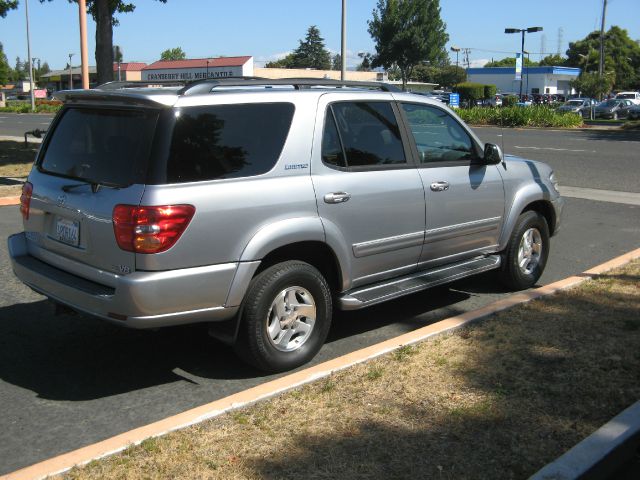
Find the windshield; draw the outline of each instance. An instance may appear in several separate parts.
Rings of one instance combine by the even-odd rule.
[[[609,108],[618,105],[619,101],[611,99],[609,100],[608,100],[601,102],[599,106]]]
[[[565,103],[565,106],[573,106],[571,107],[581,106],[583,105],[583,101],[581,100],[570,100]]]
[[[158,113],[153,111],[79,108],[70,108],[65,111],[52,132],[39,166],[42,171],[92,183],[119,186],[125,186],[135,183],[141,183],[149,155]]]

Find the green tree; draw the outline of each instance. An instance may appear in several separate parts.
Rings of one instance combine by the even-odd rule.
[[[265,65],[266,68],[294,68],[294,61],[293,54],[290,54],[285,57],[279,60],[268,62]]]
[[[556,54],[546,56],[540,60],[539,65],[542,66],[564,66],[567,59],[557,54]]]
[[[435,82],[444,87],[453,87],[453,86],[467,81],[467,74],[465,69],[461,67],[457,67],[452,65],[440,68],[437,73]]]
[[[317,26],[310,26],[304,41],[300,39],[298,48],[283,58],[279,60],[266,63],[264,67],[271,68],[311,68],[323,70],[330,70],[335,63],[335,59],[325,47],[324,40],[321,36]],[[341,65],[340,67],[333,69],[341,69]],[[339,53],[336,57],[340,58]]]
[[[87,0],[87,11],[92,17],[96,24],[96,31],[95,35],[96,43],[95,55],[97,75],[97,80],[99,84],[108,82],[113,80],[113,27],[118,25],[120,21],[114,16],[118,13],[129,13],[135,11],[135,5],[121,0]],[[54,0],[40,0],[41,3],[50,2]],[[66,0],[70,3],[77,3],[77,0]],[[155,0],[165,4],[168,0]]]
[[[18,1],[16,0],[0,0],[0,17],[5,18],[8,12],[8,11],[16,9],[18,5]]]
[[[615,72],[609,71],[604,74],[601,78],[597,72],[582,72],[578,78],[571,82],[571,86],[577,90],[582,96],[594,98],[601,98],[610,92],[615,82]]]
[[[293,53],[293,68],[311,68],[323,70],[329,70],[331,67],[331,55],[326,49],[324,43],[324,39],[320,36],[320,32],[316,26],[312,25],[308,30],[304,41],[300,40],[299,46]]]
[[[492,61],[484,65],[485,68],[494,67],[515,67],[516,61],[516,57],[507,57],[500,60]],[[525,55],[523,65],[526,66],[537,66],[539,63],[529,60]]]
[[[341,54],[335,54],[332,59],[332,70],[341,70],[342,68],[342,61]]]
[[[412,77],[413,68],[422,62],[427,61],[434,65],[440,65],[448,63],[448,57],[445,47],[448,37],[445,24],[440,17],[440,9],[439,0],[378,0],[377,8],[372,11],[373,19],[368,22],[368,30],[376,45],[376,53],[372,63],[373,67],[381,66],[388,70],[395,66],[399,69],[404,90],[407,80]]]
[[[372,67],[372,63],[373,57],[370,53],[366,52],[359,52],[358,55],[361,59],[361,62],[356,68],[357,71],[371,71]]]
[[[8,84],[11,80],[13,75],[12,74],[12,70],[9,64],[6,56],[4,52],[2,43],[0,41],[0,85],[4,85]]]
[[[167,49],[162,52],[160,56],[160,60],[167,61],[178,60],[182,60],[186,59],[186,54],[181,47],[177,47],[172,49]]]
[[[614,87],[619,90],[625,90],[640,87],[640,45],[629,37],[627,31],[617,26],[612,26],[605,36],[605,58],[604,66],[605,72],[611,71],[615,72],[615,77]],[[600,35],[599,31],[594,31],[581,40],[570,43],[567,52],[567,65],[579,66],[588,71],[598,71],[599,57]]]

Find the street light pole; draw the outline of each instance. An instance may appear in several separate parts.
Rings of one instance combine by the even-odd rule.
[[[459,65],[459,56],[460,48],[456,46],[452,46],[451,45],[450,50],[456,52],[456,67],[460,66]]]
[[[524,51],[525,37],[525,33],[531,33],[541,31],[543,30],[543,27],[530,27],[523,29],[509,28],[505,28],[504,32],[507,34],[517,33],[521,32],[522,36],[521,45],[521,57],[524,64]],[[522,97],[522,89],[523,85],[522,76],[520,78],[520,100]]]
[[[346,0],[342,0],[342,11],[341,34],[341,80],[344,81],[346,80]]]
[[[526,69],[526,94],[528,97],[529,93],[529,76],[530,56],[530,52],[523,49],[523,53],[527,55],[527,64],[525,65]]]
[[[72,90],[73,90],[73,85],[72,66],[72,56],[76,55],[72,53],[70,53],[68,54],[69,58],[69,89]]]

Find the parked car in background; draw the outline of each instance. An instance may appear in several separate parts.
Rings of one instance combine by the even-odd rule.
[[[616,95],[615,99],[618,100],[631,100],[634,104],[639,105],[640,105],[640,92],[634,92],[630,91],[628,92],[620,92]]]
[[[633,105],[629,110],[628,114],[628,118],[631,119],[635,120],[636,119],[640,119],[640,105]]]
[[[562,105],[558,108],[558,112],[569,112],[579,114],[586,118],[590,116],[590,112],[591,108],[594,103],[593,99],[587,98],[575,98],[567,101]]]
[[[629,115],[629,110],[634,104],[630,99],[610,99],[602,102],[595,107],[594,114],[595,118],[616,119],[621,118],[625,118]]]

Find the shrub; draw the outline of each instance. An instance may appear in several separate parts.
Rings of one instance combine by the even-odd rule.
[[[527,107],[515,106],[492,109],[475,107],[470,109],[457,111],[460,117],[466,122],[473,125],[496,125],[508,127],[524,126],[541,127],[559,127],[570,128],[582,125],[582,118],[570,112],[566,113],[560,113],[547,106],[541,105],[536,105]]]
[[[496,95],[497,91],[497,89],[496,85],[484,85],[484,98],[487,99],[492,98]]]
[[[517,96],[513,95],[507,95],[502,98],[502,105],[503,107],[514,106],[519,100]]]
[[[461,100],[475,106],[476,101],[484,98],[484,85],[482,84],[470,82],[464,82],[454,86],[453,91],[460,94]]]

